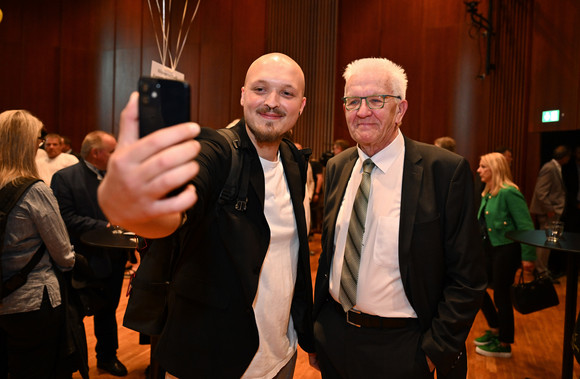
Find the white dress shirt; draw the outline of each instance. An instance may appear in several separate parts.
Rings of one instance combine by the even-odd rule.
[[[400,131],[394,141],[371,158],[376,166],[371,173],[371,184],[359,272],[357,288],[357,302],[354,308],[362,312],[387,317],[417,317],[404,292],[399,267],[399,230],[401,195],[405,147],[403,137]],[[362,162],[369,157],[358,148],[359,158],[355,164],[338,215],[334,239],[335,251],[330,274],[330,293],[334,299],[339,299],[340,280],[347,234],[354,200],[362,177]]]

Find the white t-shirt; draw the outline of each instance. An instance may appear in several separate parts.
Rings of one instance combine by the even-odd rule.
[[[290,313],[291,304],[294,292],[298,259],[299,242],[293,207],[282,163],[278,154],[277,161],[273,162],[260,158],[265,177],[265,198],[264,211],[271,232],[270,244],[261,270],[257,293],[253,304],[259,335],[259,348],[251,363],[242,378],[272,378],[283,368],[296,352],[297,336]]]
[[[37,153],[36,159],[36,163],[39,175],[42,180],[50,187],[52,177],[54,173],[62,169],[75,164],[79,162],[78,158],[73,155],[64,153],[59,154],[58,156],[52,159],[45,154]],[[37,150],[40,151],[41,149]]]

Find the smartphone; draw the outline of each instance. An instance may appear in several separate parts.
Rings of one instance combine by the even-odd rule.
[[[187,82],[167,79],[147,77],[141,77],[138,82],[139,100],[139,114],[140,138],[162,128],[190,121],[190,87]]]
[[[139,112],[139,119],[140,137],[143,137],[159,129],[190,121],[190,87],[187,82],[174,80],[148,77],[141,77],[138,82],[139,100],[138,106]],[[165,196],[169,197],[174,196],[180,193],[185,187],[185,185],[170,192]]]

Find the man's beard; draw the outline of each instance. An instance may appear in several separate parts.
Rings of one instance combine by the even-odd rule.
[[[249,129],[252,133],[258,143],[270,143],[279,141],[282,137],[284,133],[281,133],[275,129],[275,122],[271,121],[264,121],[265,129],[266,130],[262,130],[254,125],[247,123]],[[271,108],[265,105],[256,110],[256,113],[260,114],[263,113],[274,113],[278,115],[283,117],[287,115],[282,111],[277,108]]]
[[[281,135],[273,128],[273,122],[269,121],[264,124],[267,128],[266,130],[262,130],[248,123],[248,127],[250,131],[251,131],[255,138],[256,142],[261,143],[270,143],[275,142],[281,139]]]

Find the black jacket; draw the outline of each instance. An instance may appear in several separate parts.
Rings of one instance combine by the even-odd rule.
[[[399,241],[399,266],[405,293],[417,315],[423,334],[421,348],[436,365],[439,376],[448,374],[465,350],[465,340],[480,306],[486,286],[485,264],[474,209],[472,176],[468,162],[464,158],[434,146],[421,143],[405,138],[405,151],[401,197]],[[353,167],[358,157],[356,147],[343,152],[328,162],[326,175],[325,212],[322,239],[323,251],[319,261],[315,293],[315,318],[324,303],[329,297],[329,273],[334,253],[334,236],[337,217]],[[467,373],[453,373],[459,378]]]
[[[249,183],[247,209],[244,213],[236,210],[233,203],[219,206],[217,200],[229,172],[232,151],[225,139],[214,130],[203,128],[199,138],[202,148],[197,159],[200,165],[200,172],[194,180],[199,200],[187,213],[187,221],[178,231],[181,254],[170,290],[168,319],[159,341],[156,354],[161,366],[172,374],[182,378],[202,377],[221,378],[238,378],[244,373],[258,349],[259,338],[252,306],[257,290],[260,271],[269,245],[270,230],[264,214],[265,183],[263,171],[256,150],[248,137],[243,120],[234,127],[241,140],[245,165],[251,165]],[[303,205],[305,182],[301,176],[299,164],[306,165],[306,161],[293,145],[282,141],[280,152],[294,208],[300,244],[297,275],[291,313],[301,347],[307,351],[313,351],[312,312],[312,285],[310,271],[308,239]]]

